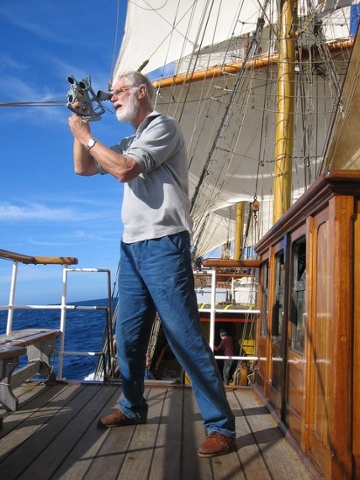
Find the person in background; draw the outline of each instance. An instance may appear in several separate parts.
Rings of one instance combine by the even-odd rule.
[[[224,356],[234,357],[234,345],[233,338],[229,335],[225,329],[220,329],[219,333],[221,340],[218,346],[214,346],[214,350],[217,352],[223,352]],[[232,359],[224,360],[223,373],[223,378],[225,385],[229,385],[236,366],[236,362]]]
[[[149,353],[146,354],[145,372],[144,376],[145,380],[155,380],[155,376],[153,374],[150,369],[151,367],[151,358]]]
[[[153,88],[148,78],[137,72],[131,72],[119,76],[114,80],[111,100],[119,122],[131,122],[135,131],[134,135],[124,138],[116,145],[109,148],[93,136],[89,124],[76,114],[69,117],[69,125],[74,137],[74,167],[77,174],[85,176],[108,173],[124,184],[122,211],[123,233],[120,249],[119,292],[119,309],[116,327],[117,354],[122,382],[122,393],[118,411],[98,420],[98,428],[117,427],[147,423],[148,406],[144,397],[144,378],[146,353],[154,315],[158,312],[169,344],[182,367],[190,377],[194,394],[208,434],[198,451],[200,457],[210,457],[228,452],[235,444],[235,419],[227,400],[224,386],[213,353],[201,332],[191,261],[190,236],[192,225],[188,192],[188,160],[185,142],[179,125],[173,118],[155,111],[152,106]]]

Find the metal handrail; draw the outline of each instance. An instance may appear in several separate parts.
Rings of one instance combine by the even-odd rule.
[[[7,305],[0,305],[0,311],[7,310],[8,312],[6,328],[6,335],[11,334],[13,327],[13,318],[15,310],[37,309],[38,310],[60,310],[60,336],[58,354],[58,369],[57,378],[63,380],[63,360],[65,355],[82,356],[99,356],[99,362],[101,358],[103,377],[105,379],[107,369],[105,356],[109,357],[109,365],[110,367],[112,354],[112,331],[111,320],[112,316],[111,285],[111,274],[109,269],[95,268],[74,268],[69,266],[78,263],[77,257],[34,257],[0,249],[0,259],[9,260],[13,261],[12,272],[10,286],[9,301]],[[15,298],[17,282],[17,276],[19,263],[36,265],[43,264],[61,265],[63,268],[63,284],[61,302],[59,305],[15,304]],[[103,310],[105,313],[105,330],[110,338],[107,342],[107,349],[96,352],[73,352],[64,350],[66,326],[66,315],[68,310]],[[90,273],[107,273],[107,288],[108,306],[76,305],[67,305],[67,286],[68,274],[73,272]]]

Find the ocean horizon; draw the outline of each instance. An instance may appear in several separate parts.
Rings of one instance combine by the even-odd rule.
[[[80,352],[96,352],[100,351],[101,346],[106,323],[105,310],[88,310],[74,309],[72,310],[67,310],[65,336],[65,351]],[[13,326],[13,330],[19,330],[29,328],[43,328],[60,329],[60,309],[23,309],[14,311]],[[63,368],[62,376],[68,380],[82,380],[91,378],[95,370],[99,356],[68,356],[64,355]],[[78,302],[69,302],[69,305],[84,306],[107,306],[107,298],[100,298],[102,299],[80,301]],[[0,334],[6,333],[7,311],[0,311]],[[58,359],[57,355],[52,355],[52,361],[56,374],[57,372]],[[26,357],[20,357],[19,368],[26,363]]]

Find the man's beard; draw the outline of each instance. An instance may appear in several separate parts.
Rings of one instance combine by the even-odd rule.
[[[116,110],[116,116],[119,121],[124,122],[129,122],[133,123],[136,117],[137,112],[139,103],[137,97],[131,91],[131,93],[130,97],[128,97],[127,101],[124,105],[123,103],[121,108]]]

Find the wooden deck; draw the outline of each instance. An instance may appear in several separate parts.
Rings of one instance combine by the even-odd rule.
[[[30,383],[18,387],[20,406],[18,411],[9,413],[2,410],[3,427],[0,433],[0,466],[1,478],[5,480],[19,479],[28,480],[33,478],[39,480],[51,479],[142,480],[201,480],[219,479],[226,480],[309,479],[313,478],[298,455],[281,432],[274,419],[253,390],[246,388],[228,389],[228,398],[236,417],[237,436],[236,450],[227,455],[206,459],[197,457],[197,449],[205,437],[205,431],[190,387],[177,387],[147,385],[146,393],[150,408],[147,424],[102,430],[95,428],[98,417],[115,411],[122,387],[118,385],[66,384],[47,386]]]

